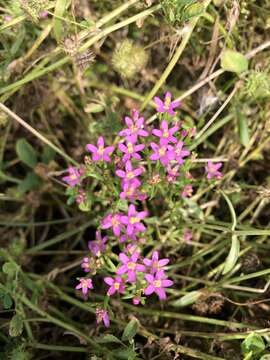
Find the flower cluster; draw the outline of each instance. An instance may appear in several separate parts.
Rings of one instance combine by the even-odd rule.
[[[151,129],[145,124],[144,117],[140,116],[137,110],[132,111],[131,117],[125,117],[125,128],[118,133],[120,140],[118,144],[106,146],[103,136],[98,138],[97,145],[87,144],[86,149],[91,155],[84,168],[77,169],[72,167],[68,168],[69,174],[63,178],[80,204],[88,201],[82,186],[84,180],[88,175],[88,164],[98,171],[109,167],[110,173],[115,174],[112,180],[116,194],[116,202],[112,204],[112,209],[101,219],[99,229],[96,233],[96,240],[88,242],[91,257],[84,257],[81,266],[84,272],[91,276],[95,274],[101,263],[113,275],[104,277],[104,282],[108,286],[107,293],[108,297],[118,294],[132,299],[134,305],[146,302],[144,298],[155,293],[161,301],[166,299],[166,288],[171,287],[173,283],[166,274],[166,265],[170,262],[167,258],[159,259],[159,252],[154,249],[150,258],[142,256],[143,250],[140,246],[147,233],[148,212],[146,208],[145,200],[150,196],[148,184],[153,187],[157,186],[162,181],[177,186],[179,197],[183,199],[192,196],[193,190],[191,183],[193,178],[189,171],[192,160],[191,152],[188,147],[196,133],[196,129],[184,127],[179,121],[174,121],[175,109],[181,104],[177,101],[172,101],[171,93],[167,92],[164,100],[154,97],[160,125]],[[106,266],[106,250],[109,239],[117,239],[120,249],[117,266]],[[208,180],[221,178],[222,174],[219,170],[222,164],[209,161],[205,168]],[[76,287],[86,296],[93,287],[92,280],[88,277],[79,279],[79,283]],[[103,322],[105,326],[109,326],[109,320],[106,303],[103,307],[96,309],[97,323]],[[107,235],[103,236],[101,231],[107,231]],[[122,202],[121,206],[117,205]]]

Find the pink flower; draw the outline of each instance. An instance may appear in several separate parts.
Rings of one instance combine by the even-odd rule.
[[[104,324],[104,326],[108,328],[110,325],[110,321],[108,313],[106,310],[100,308],[96,308],[96,320],[97,324],[100,324],[102,321]]]
[[[76,202],[79,204],[84,203],[82,202],[86,201],[86,194],[84,190],[83,189],[79,189],[78,194],[76,197]]]
[[[103,229],[107,229],[112,227],[113,232],[115,236],[120,236],[121,231],[122,227],[121,220],[121,215],[119,214],[108,214],[102,221],[102,227]]]
[[[141,184],[139,181],[136,181],[132,180],[129,182],[123,182],[122,187],[123,191],[120,194],[120,198],[123,199],[134,200],[138,200],[142,201],[146,199],[147,197],[147,195],[139,192],[138,189]]]
[[[165,288],[172,286],[174,282],[171,280],[167,279],[163,271],[158,271],[155,275],[147,274],[145,276],[146,281],[148,282],[148,287],[144,290],[144,294],[148,296],[155,292],[158,296],[160,300],[164,300],[166,299],[166,295]]]
[[[114,146],[104,147],[104,139],[103,137],[99,137],[97,143],[97,147],[91,144],[88,144],[86,145],[86,149],[90,152],[92,152],[92,160],[95,161],[103,161],[110,162],[111,160],[110,156],[114,150]]]
[[[128,182],[140,175],[143,171],[143,170],[141,167],[134,169],[133,170],[132,165],[130,161],[128,160],[125,165],[125,171],[121,170],[116,170],[116,175],[124,179],[124,182]]]
[[[119,132],[119,136],[123,136],[128,137],[128,140],[133,143],[136,143],[138,135],[144,137],[148,136],[148,132],[144,130],[144,117],[139,117],[139,112],[136,110],[132,110],[132,115],[133,119],[129,118],[130,117],[125,117],[125,122],[128,128],[123,130]]]
[[[145,226],[141,223],[141,220],[145,218],[147,215],[147,211],[137,212],[135,206],[131,204],[128,209],[128,216],[121,216],[121,223],[127,226],[127,235],[131,236],[131,235],[136,233],[138,232],[142,232],[146,230]]]
[[[88,247],[94,256],[100,256],[100,254],[104,252],[106,248],[106,243],[108,239],[108,237],[106,236],[102,238],[100,231],[97,231],[96,234],[96,240],[94,241],[89,241],[88,243]]]
[[[132,300],[133,304],[135,305],[139,305],[141,301],[142,300],[138,297],[134,297]]]
[[[176,181],[176,177],[180,175],[179,169],[179,165],[176,165],[173,169],[169,164],[166,170],[167,170],[167,181],[171,183],[175,182]]]
[[[175,146],[173,150],[171,151],[170,152],[169,156],[174,160],[176,160],[181,166],[184,162],[183,158],[189,155],[190,155],[190,151],[185,148],[183,148],[184,144],[183,141],[179,141]]]
[[[163,267],[167,265],[170,261],[168,258],[160,259],[159,261],[159,256],[158,251],[154,251],[152,255],[152,259],[151,260],[146,258],[143,261],[144,264],[150,268],[151,275],[152,274],[154,274],[160,271],[164,271]]]
[[[87,295],[89,290],[94,288],[93,287],[92,280],[88,278],[89,279],[83,278],[81,278],[80,281],[81,282],[77,285],[75,289],[81,289],[83,294],[86,295]]]
[[[137,262],[139,258],[139,252],[135,252],[131,255],[130,259],[126,254],[122,253],[119,254],[119,258],[123,265],[116,271],[117,275],[121,275],[127,273],[128,279],[129,282],[132,283],[136,282],[136,272],[144,272],[145,270],[145,266],[137,263]]]
[[[70,187],[74,187],[80,183],[81,179],[81,175],[82,175],[80,170],[79,170],[74,167],[69,167],[68,169],[69,175],[62,178],[63,181],[67,183]]]
[[[110,296],[114,295],[117,292],[123,294],[125,289],[125,284],[123,280],[120,276],[116,276],[116,278],[114,279],[110,277],[105,277],[104,280],[105,283],[110,286],[107,292],[107,295]]]
[[[177,141],[177,139],[172,135],[179,130],[179,126],[175,126],[169,129],[168,126],[168,122],[164,120],[163,120],[161,124],[161,128],[159,129],[154,129],[152,130],[152,134],[160,138],[160,143],[163,144],[168,144],[169,142],[176,143]]]
[[[90,259],[88,257],[84,257],[83,260],[83,262],[81,264],[81,268],[87,273],[91,271],[90,267],[91,267],[90,263]]]
[[[125,243],[123,242],[130,241],[137,242],[138,239],[137,238],[135,234],[132,234],[130,235],[125,234],[121,236],[120,239],[120,243]]]
[[[167,166],[170,160],[172,160],[174,156],[173,149],[174,148],[170,145],[165,144],[161,144],[161,142],[158,146],[157,144],[152,142],[150,145],[154,152],[150,157],[150,160],[155,160],[153,161],[159,160],[163,164],[161,165]]]
[[[223,164],[220,162],[216,164],[215,165],[212,161],[208,161],[207,166],[206,165],[205,169],[207,173],[207,179],[212,179],[214,177],[219,180],[220,179],[222,178],[222,173],[219,171],[218,171],[222,166]]]
[[[126,145],[125,145],[122,143],[121,142],[118,146],[119,150],[125,154],[122,159],[125,163],[128,159],[129,160],[132,158],[139,160],[141,159],[141,155],[137,153],[143,150],[145,146],[144,144],[140,144],[136,145],[133,143],[127,140],[126,141]]]
[[[156,108],[157,112],[162,113],[167,113],[172,116],[173,116],[176,114],[173,109],[180,106],[180,101],[176,101],[172,102],[171,100],[172,96],[170,92],[166,92],[165,97],[163,102],[159,97],[154,97],[154,100],[156,104]]]
[[[193,192],[193,188],[192,185],[186,185],[183,190],[181,194],[181,195],[183,198],[190,197],[191,197]]]
[[[191,243],[192,237],[193,237],[192,232],[188,229],[184,229],[183,236],[184,241],[187,243]]]

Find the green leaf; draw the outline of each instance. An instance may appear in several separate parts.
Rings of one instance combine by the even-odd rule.
[[[124,330],[122,337],[122,340],[125,341],[131,341],[133,339],[137,332],[139,323],[138,324],[138,320],[135,318],[133,318],[127,325]]]
[[[50,163],[50,161],[54,160],[56,154],[55,151],[49,146],[47,145],[43,148],[42,157],[41,159],[43,163],[48,164]]]
[[[56,0],[54,15],[55,15],[53,23],[55,24],[53,26],[55,37],[58,43],[61,42],[62,38],[62,30],[63,26],[62,25],[62,20],[59,18],[63,17],[68,1],[66,0]]]
[[[32,190],[37,189],[40,185],[41,182],[40,179],[35,173],[29,172],[26,177],[18,186],[18,190],[20,193],[24,193],[30,190]]]
[[[121,340],[116,337],[116,336],[109,334],[106,335],[96,341],[98,341],[98,343],[117,343],[122,344]]]
[[[10,309],[12,307],[13,301],[11,297],[9,296],[11,295],[5,294],[2,300],[3,301],[3,305],[4,309]]]
[[[221,273],[225,274],[229,273],[233,269],[236,264],[239,257],[240,245],[238,238],[236,235],[232,235],[232,239],[231,248],[228,257],[226,258],[223,270],[223,272]]]
[[[175,307],[184,307],[192,304],[197,301],[200,297],[201,296],[201,292],[199,291],[191,291],[191,292],[185,295],[179,299],[173,302],[172,305]]]
[[[249,131],[247,123],[245,116],[240,113],[238,115],[238,127],[240,142],[243,146],[247,147],[249,143],[250,139],[249,135]]]
[[[263,339],[260,335],[254,332],[253,332],[249,334],[242,343],[241,345],[241,349],[243,354],[246,354],[252,351],[254,354],[258,354],[263,351],[264,351],[265,347],[266,347]]]
[[[246,57],[240,53],[236,51],[228,49],[222,53],[221,58],[221,65],[222,69],[239,74],[243,72],[248,70],[248,61]]]
[[[32,146],[26,139],[22,138],[23,139],[19,139],[16,144],[16,152],[20,160],[27,165],[32,168],[33,168],[36,166],[37,162],[37,153],[35,149]]]
[[[19,315],[17,314],[12,317],[12,318],[9,325],[9,335],[12,337],[16,337],[22,334],[23,330],[23,318]]]
[[[18,265],[14,263],[10,262],[5,262],[7,263],[4,263],[2,267],[2,271],[6,274],[10,276],[14,276],[16,273],[18,269]]]

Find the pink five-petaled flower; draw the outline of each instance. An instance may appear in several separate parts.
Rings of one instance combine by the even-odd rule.
[[[148,136],[148,132],[144,130],[144,117],[139,117],[139,112],[136,110],[132,110],[132,115],[133,119],[129,118],[130,117],[125,117],[125,122],[128,128],[123,130],[119,132],[119,136],[124,136],[128,138],[128,140],[134,143],[137,141],[138,136],[140,136],[144,137]]]
[[[80,173],[82,172],[74,167],[69,167],[68,169],[69,175],[62,178],[63,181],[67,183],[70,187],[74,187],[79,184],[81,179],[80,179],[82,174]]]
[[[116,278],[114,279],[110,277],[105,277],[104,280],[105,283],[110,286],[107,292],[107,295],[110,296],[114,295],[114,293],[118,292],[122,294],[124,293],[125,285],[124,281],[120,276],[116,276]]]
[[[138,191],[138,187],[142,184],[138,181],[131,180],[130,182],[123,182],[122,186],[122,190],[123,190],[120,194],[120,198],[123,199],[134,200],[138,200],[142,201],[146,199],[147,197],[147,195],[142,193]]]
[[[119,258],[123,265],[118,269],[116,273],[120,275],[127,273],[128,279],[129,282],[132,283],[136,282],[136,272],[144,272],[145,270],[145,266],[141,264],[138,264],[137,262],[139,258],[139,252],[135,252],[131,255],[130,259],[126,254],[122,253],[119,254]]]
[[[147,215],[147,211],[137,212],[135,206],[131,204],[128,209],[128,216],[121,216],[121,223],[127,226],[126,231],[127,231],[127,235],[132,236],[130,235],[135,234],[138,232],[142,232],[146,230],[145,226],[141,223],[141,220],[145,218]]]
[[[102,321],[104,324],[104,326],[108,328],[110,325],[110,321],[109,316],[107,311],[101,308],[96,308],[96,320],[97,324],[100,324]]]
[[[125,145],[122,143],[121,142],[118,146],[119,150],[125,154],[122,159],[125,163],[128,159],[129,160],[132,158],[139,160],[141,159],[141,155],[137,153],[143,150],[145,146],[144,144],[140,144],[136,145],[130,141],[128,140],[126,140],[126,145]]]
[[[164,120],[163,120],[161,124],[161,125],[160,129],[154,129],[152,130],[152,134],[160,138],[160,143],[163,144],[168,144],[169,142],[176,143],[177,141],[177,139],[172,135],[179,130],[179,126],[175,126],[169,129],[168,126],[168,122]]]
[[[81,264],[81,268],[87,273],[91,271],[91,267],[90,260],[88,257],[84,257],[83,260],[83,262]]]
[[[208,161],[207,165],[206,165],[205,169],[207,173],[207,179],[212,179],[214,177],[218,179],[218,180],[221,179],[222,175],[223,174],[219,171],[218,171],[222,166],[223,164],[220,162],[216,164],[215,165],[212,161]]]
[[[152,259],[147,259],[146,257],[143,261],[143,263],[147,266],[151,268],[150,270],[151,274],[154,274],[160,271],[164,271],[163,267],[167,265],[168,264],[170,260],[168,258],[160,259],[159,261],[159,256],[158,251],[154,251],[152,255]]]
[[[190,151],[185,148],[183,148],[184,144],[183,141],[179,141],[175,146],[172,153],[171,151],[169,155],[169,156],[175,160],[176,160],[181,166],[184,162],[183,158],[188,156],[189,154],[190,156]]]
[[[90,152],[92,152],[92,160],[95,161],[103,161],[110,162],[111,160],[110,156],[114,150],[114,146],[112,146],[104,147],[104,139],[103,137],[99,137],[97,143],[97,147],[91,144],[87,144],[86,147],[86,149]]]
[[[103,229],[107,229],[112,227],[113,232],[115,236],[120,236],[121,231],[122,227],[121,220],[121,215],[119,214],[108,214],[102,221],[102,227]]]
[[[116,170],[116,175],[124,179],[124,183],[130,181],[140,175],[143,171],[143,170],[141,167],[134,169],[132,167],[131,161],[128,160],[125,165],[125,171],[121,170]]]
[[[157,112],[162,113],[167,113],[172,116],[176,115],[175,114],[174,108],[179,107],[180,105],[180,101],[176,101],[172,102],[171,100],[172,96],[170,92],[166,92],[165,97],[163,102],[159,97],[154,97],[154,100],[156,104],[156,108]]]
[[[165,300],[166,298],[166,293],[164,288],[166,288],[172,286],[174,282],[171,280],[167,279],[163,271],[158,271],[155,275],[149,274],[145,274],[145,278],[148,283],[148,287],[144,290],[144,294],[148,296],[155,292],[158,296],[160,300]]]
[[[93,288],[92,280],[88,278],[89,279],[83,278],[81,278],[80,281],[81,282],[77,285],[75,289],[79,290],[80,289],[81,289],[83,294],[86,295],[87,295],[88,291]]]
[[[167,166],[170,160],[171,160],[174,158],[173,147],[170,145],[165,144],[161,144],[161,142],[158,146],[157,144],[152,142],[150,145],[152,149],[155,152],[150,156],[150,160],[155,160],[153,161],[159,160],[163,164],[161,165]]]
[[[94,241],[89,241],[88,243],[88,247],[94,256],[100,256],[100,254],[104,252],[106,248],[106,243],[108,239],[108,237],[106,236],[102,238],[100,231],[97,231],[96,234],[96,240]]]

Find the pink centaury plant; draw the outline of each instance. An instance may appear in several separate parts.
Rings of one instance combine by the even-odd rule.
[[[129,282],[132,283],[136,281],[136,273],[139,272],[144,272],[145,270],[145,266],[141,264],[138,264],[137,262],[139,258],[139,252],[135,252],[131,255],[130,259],[126,254],[122,253],[119,254],[119,258],[123,265],[118,269],[116,273],[119,275],[127,274]]]
[[[123,279],[119,276],[115,276],[117,277],[115,279],[111,277],[105,277],[104,280],[105,283],[110,286],[107,292],[107,295],[110,296],[114,295],[117,292],[121,294],[123,294],[125,289],[125,283]]]
[[[138,136],[146,137],[148,136],[148,132],[144,129],[144,117],[140,117],[139,114],[138,110],[133,110],[132,113],[132,119],[129,117],[125,117],[125,122],[127,126],[127,128],[119,132],[119,136],[126,137],[128,141],[133,142],[131,143],[136,143]]]
[[[167,113],[172,116],[173,116],[176,114],[174,110],[176,108],[180,106],[180,101],[176,101],[172,102],[172,96],[170,92],[166,92],[165,97],[163,102],[159,97],[154,97],[154,100],[156,104],[156,108],[157,112],[162,113]]]
[[[97,324],[101,324],[99,323],[103,322],[104,326],[108,328],[110,326],[110,322],[109,315],[107,311],[101,308],[96,308],[96,320]]]
[[[76,168],[74,167],[69,167],[68,169],[69,175],[62,178],[63,181],[66,182],[69,186],[73,188],[74,187],[80,183],[81,179],[82,172]]]
[[[207,179],[212,179],[214,177],[219,180],[222,178],[222,174],[219,170],[222,166],[223,164],[220,162],[219,162],[215,164],[211,161],[208,161],[207,165],[206,165],[205,169],[207,173]]]
[[[163,271],[158,271],[155,275],[149,274],[145,274],[145,278],[148,283],[148,287],[144,290],[144,294],[148,296],[152,294],[152,293],[156,293],[158,296],[160,300],[165,300],[167,296],[166,295],[165,288],[169,287],[173,285],[173,281],[166,278],[166,277]]]
[[[90,289],[94,289],[93,288],[92,280],[88,278],[82,278],[79,280],[80,282],[76,287],[77,290],[81,290],[84,295],[87,295]]]
[[[87,150],[92,153],[92,160],[95,161],[100,161],[111,162],[111,160],[110,156],[113,152],[114,150],[114,146],[111,146],[105,147],[104,137],[99,137],[97,142],[97,146],[95,146],[92,144],[87,144],[86,147]]]

